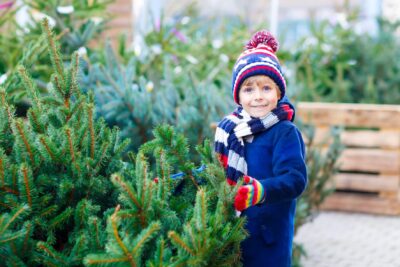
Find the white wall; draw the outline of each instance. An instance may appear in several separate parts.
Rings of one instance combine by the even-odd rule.
[[[382,15],[392,21],[396,21],[400,20],[400,1],[398,0],[382,0],[383,4],[382,5]]]

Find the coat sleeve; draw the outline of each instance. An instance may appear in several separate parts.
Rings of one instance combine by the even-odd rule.
[[[305,160],[305,152],[304,143],[301,134],[293,124],[293,127],[289,127],[286,131],[278,136],[275,140],[272,157],[273,176],[260,181],[264,187],[266,194],[265,204],[271,203],[269,204],[292,200],[300,196],[307,184],[307,174]]]

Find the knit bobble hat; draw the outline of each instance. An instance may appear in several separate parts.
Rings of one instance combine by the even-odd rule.
[[[253,36],[245,46],[245,50],[238,58],[233,69],[232,90],[234,101],[239,105],[239,90],[244,80],[252,76],[259,75],[265,75],[272,79],[277,85],[281,93],[281,98],[283,98],[285,94],[286,84],[278,58],[275,54],[278,50],[279,45],[276,39],[270,32],[264,30],[256,33]]]

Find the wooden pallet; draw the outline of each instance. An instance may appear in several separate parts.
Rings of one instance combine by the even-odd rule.
[[[378,214],[400,215],[400,105],[343,104],[325,103],[309,103],[303,102],[298,104],[297,111],[298,116],[306,123],[313,123],[316,128],[316,143],[328,135],[330,126],[340,126],[344,127],[341,137],[342,143],[346,146],[339,160],[340,173],[332,177],[336,187],[335,193],[327,199],[321,208],[332,210],[337,210]]]

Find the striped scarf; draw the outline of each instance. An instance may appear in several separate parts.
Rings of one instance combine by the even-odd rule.
[[[269,113],[264,118],[256,118],[252,117],[240,106],[231,114],[227,116],[218,124],[215,135],[215,151],[219,159],[224,167],[226,172],[227,182],[232,185],[235,185],[240,177],[247,174],[247,165],[244,153],[244,139],[266,130],[280,121],[287,120],[292,120],[294,117],[294,109],[288,103],[279,103],[277,107]]]

